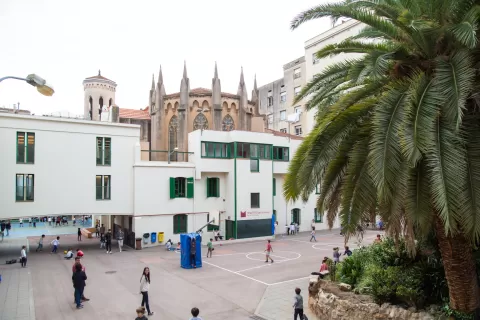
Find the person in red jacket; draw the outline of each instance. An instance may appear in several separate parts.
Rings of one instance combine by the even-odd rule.
[[[81,266],[83,272],[87,271],[86,270],[86,268],[82,265],[80,261],[81,259],[78,255],[76,258],[75,256],[75,261],[72,267],[72,273],[75,273],[76,271],[76,266],[77,264]],[[84,296],[84,293],[82,293],[81,300],[83,302],[91,300],[89,299]]]

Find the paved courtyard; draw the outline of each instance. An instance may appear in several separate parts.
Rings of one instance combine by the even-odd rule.
[[[88,278],[85,294],[90,300],[81,311],[75,309],[71,279],[71,269],[73,262],[64,260],[62,254],[49,254],[48,245],[53,237],[48,235],[45,241],[45,252],[35,253],[37,237],[29,238],[31,251],[28,256],[28,267],[22,270],[19,265],[0,265],[0,273],[3,279],[0,285],[0,320],[19,319],[39,320],[82,319],[135,319],[135,309],[140,305],[139,282],[143,268],[148,265],[151,269],[150,306],[156,314],[150,318],[178,320],[189,319],[191,307],[199,306],[203,320],[218,320],[222,319],[239,320],[252,319],[253,314],[269,320],[292,319],[293,290],[297,286],[301,288],[306,308],[308,280],[310,272],[318,270],[323,256],[332,256],[332,248],[336,246],[343,247],[343,237],[339,236],[337,231],[326,231],[317,233],[317,243],[310,243],[308,233],[293,236],[279,237],[272,243],[274,252],[272,256],[276,263],[268,264],[264,262],[265,241],[260,241],[215,246],[213,258],[203,259],[203,268],[185,270],[179,267],[179,253],[167,252],[161,248],[154,248],[138,251],[132,249],[119,253],[114,241],[114,253],[110,255],[99,249],[98,239],[84,240],[79,245],[74,234],[61,236],[61,252],[68,246],[81,247],[86,254],[83,260]],[[12,239],[0,244],[0,258],[2,263],[9,256],[15,258],[19,256],[21,243]],[[377,232],[369,230],[363,243],[371,243]],[[350,242],[351,249],[357,247],[353,238]]]

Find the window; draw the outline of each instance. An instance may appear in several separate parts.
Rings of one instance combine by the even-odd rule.
[[[250,144],[248,143],[237,143],[237,157],[240,158],[250,158]]]
[[[294,108],[294,112],[297,114],[301,114],[302,112],[302,108],[301,106],[297,106]]]
[[[273,114],[269,114],[271,115],[268,115],[268,124],[273,124]]]
[[[34,201],[34,175],[32,174],[17,174],[16,177],[16,200],[17,202],[28,201]]]
[[[299,86],[297,87],[295,87],[294,90],[294,95],[297,96],[299,95],[301,91],[301,87]]]
[[[173,228],[174,234],[179,234],[188,232],[187,231],[187,226],[188,216],[185,214],[178,214],[173,216]]]
[[[187,177],[189,178],[181,177],[170,177],[170,199],[179,198],[193,198],[194,196],[194,181],[193,177]]]
[[[219,188],[220,184],[219,178],[207,178],[207,197],[218,197],[220,196],[220,192]]]
[[[315,194],[320,194],[320,184],[317,184],[316,187]]]
[[[97,175],[96,178],[96,199],[99,200],[110,200],[111,198],[111,176],[109,175]]]
[[[285,121],[286,119],[286,110],[282,110],[281,112],[280,110],[280,119],[281,121]]]
[[[285,103],[286,101],[286,92],[281,92],[280,95],[280,101],[281,103]]]
[[[301,76],[301,69],[299,68],[295,69],[294,70],[294,79],[300,78]]]
[[[222,131],[230,131],[234,130],[235,127],[233,118],[229,115],[228,114],[223,118],[222,123]]]
[[[208,223],[212,220],[210,220],[210,215],[211,214],[207,213],[207,222],[208,226],[207,227],[207,231],[215,231],[219,230],[219,226],[218,225],[210,224]],[[215,223],[220,223],[216,221]]]
[[[323,215],[321,214],[320,213],[317,209],[316,207],[314,210],[314,221],[317,223],[323,223]]]
[[[285,161],[289,161],[289,148],[287,147],[278,147],[274,146],[273,149],[273,158],[274,160]]]
[[[231,158],[231,148],[230,144],[226,143],[208,142],[202,142],[202,146],[201,155],[204,158],[214,158],[227,159]]]
[[[17,132],[17,163],[34,164],[35,148],[35,133],[29,132]]]
[[[320,59],[318,59],[316,54],[315,52],[312,56],[313,64],[318,64],[320,61]]]
[[[267,94],[267,106],[273,106],[273,95],[271,90],[269,90]]]
[[[97,137],[97,145],[96,158],[96,162],[97,166],[107,166],[111,165],[111,138]]]
[[[286,128],[282,128],[281,127],[280,132],[285,133],[287,133],[287,129]]]
[[[300,125],[299,126],[295,126],[295,133],[297,136],[302,135],[302,129]]]
[[[251,193],[251,208],[260,208],[260,193]]]
[[[300,225],[301,220],[301,216],[300,209],[296,208],[291,210],[291,222],[295,223],[299,225]]]
[[[250,171],[253,172],[259,172],[259,159],[250,159]]]
[[[273,196],[276,196],[276,180],[277,179],[273,178]]]
[[[259,147],[259,158],[261,159],[265,159],[270,160],[271,158],[271,151],[270,153],[271,146],[269,145],[258,145]]]

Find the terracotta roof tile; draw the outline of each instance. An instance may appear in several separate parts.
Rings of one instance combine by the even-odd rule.
[[[265,129],[266,131],[271,133],[275,136],[289,137],[294,140],[303,140],[304,138],[299,136],[293,135],[286,133],[282,133],[284,132],[277,131],[270,129]]]
[[[119,117],[123,119],[129,119],[146,120],[150,120],[150,115],[149,113],[148,108],[137,110],[136,109],[132,109],[120,108],[119,113]]]

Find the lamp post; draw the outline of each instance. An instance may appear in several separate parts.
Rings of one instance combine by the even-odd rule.
[[[33,86],[37,88],[37,91],[43,95],[47,96],[51,96],[54,94],[54,90],[52,86],[48,84],[47,83],[44,79],[34,74],[30,74],[25,78],[10,76],[8,76],[0,78],[0,82],[7,79],[11,79],[24,81]]]

